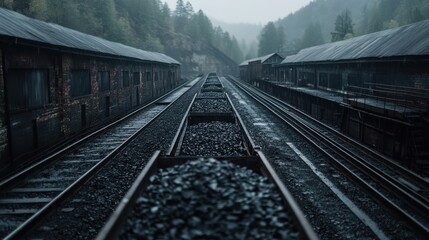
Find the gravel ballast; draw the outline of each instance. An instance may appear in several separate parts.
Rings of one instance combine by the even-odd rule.
[[[170,145],[175,133],[186,110],[193,98],[200,88],[203,82],[199,82],[191,89],[182,96],[174,105],[158,118],[158,120],[150,124],[141,134],[116,156],[114,160],[98,173],[99,174],[91,180],[70,200],[63,204],[63,208],[53,214],[38,228],[31,234],[31,238],[50,239],[94,239],[129,188],[146,164],[147,160],[151,157],[154,151],[161,149],[167,149]]]
[[[292,142],[316,167],[316,172],[321,172],[362,211],[366,213],[390,239],[417,239],[409,229],[379,205],[351,181],[330,165],[323,155],[313,149],[309,144],[262,106],[250,98],[227,80],[222,78],[223,83],[235,107],[240,114],[256,145],[260,146],[283,182],[297,201],[315,231],[321,239],[373,239],[377,238],[365,222],[361,221],[330,188],[326,186],[292,149],[287,144]]]
[[[199,158],[181,165],[159,170],[157,174],[150,178],[150,184],[137,201],[133,213],[127,222],[126,229],[120,239],[250,239],[298,239],[298,233],[293,229],[293,225],[286,211],[282,205],[282,200],[274,185],[264,177],[247,168],[236,165],[226,161]]]

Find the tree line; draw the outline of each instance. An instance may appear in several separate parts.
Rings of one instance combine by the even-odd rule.
[[[83,32],[110,40],[146,50],[166,53],[174,47],[179,45],[174,42],[177,36],[188,36],[194,41],[200,41],[213,46],[238,63],[243,60],[243,54],[235,37],[224,31],[219,27],[214,27],[203,11],[194,12],[192,5],[182,0],[177,0],[176,10],[172,12],[167,3],[163,3],[159,0],[40,0],[0,0],[0,6],[13,10],[43,21],[51,22]]]
[[[362,0],[358,1],[352,0],[315,0],[305,7],[283,19],[266,24],[261,32],[259,42],[259,49],[258,53],[260,56],[274,52],[280,52],[286,54],[290,52],[295,52],[301,49],[322,44],[328,42],[338,41],[370,33],[384,30],[424,20],[429,19],[429,1],[425,0]],[[266,34],[269,32],[273,32],[273,28],[282,33],[274,34]]]

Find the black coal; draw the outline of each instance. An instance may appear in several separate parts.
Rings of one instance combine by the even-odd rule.
[[[128,219],[127,225],[120,239],[298,239],[298,234],[294,229],[287,212],[282,205],[282,200],[274,185],[264,177],[247,168],[236,165],[226,161],[220,161],[213,159],[198,159],[166,169],[162,169],[155,175],[150,178],[150,184],[137,201],[132,216]]]
[[[191,109],[192,112],[231,112],[232,108],[231,107],[226,99],[196,99]]]
[[[204,122],[188,126],[183,141],[180,155],[189,156],[246,156],[246,151],[241,136],[240,130],[237,124],[233,123],[217,121],[213,121],[211,122]]]

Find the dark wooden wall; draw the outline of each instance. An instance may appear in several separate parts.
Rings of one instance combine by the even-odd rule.
[[[141,62],[83,55],[42,49],[43,48],[15,46],[3,47],[2,55],[5,60],[1,65],[0,78],[0,170],[8,166],[21,164],[32,154],[89,128],[95,127],[126,113],[147,102],[165,93],[178,85],[180,81],[180,66],[149,62]],[[99,71],[108,72],[110,77],[110,88],[100,92]],[[128,82],[124,84],[122,76],[128,75]],[[10,111],[5,110],[7,100]],[[36,80],[28,80],[38,76]]]

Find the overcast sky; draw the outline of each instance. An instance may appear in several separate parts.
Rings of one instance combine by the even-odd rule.
[[[290,13],[294,12],[307,4],[312,0],[189,0],[193,7],[196,13],[200,8],[207,15],[212,18],[230,23],[258,23],[265,24],[270,21],[274,21],[280,18],[286,17]],[[174,11],[177,0],[162,0],[168,3],[169,7]],[[185,4],[188,0],[184,0]]]

